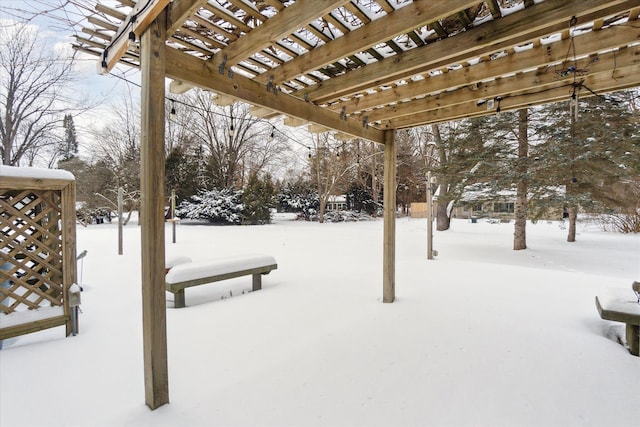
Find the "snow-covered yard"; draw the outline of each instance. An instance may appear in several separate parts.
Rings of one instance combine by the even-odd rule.
[[[640,279],[640,236],[605,233],[580,225],[576,243],[566,243],[566,232],[556,223],[528,224],[528,250],[512,251],[513,224],[454,222],[450,231],[434,233],[434,246],[440,253],[435,261],[426,261],[426,220],[400,218],[397,224],[396,303],[382,305],[382,221],[330,224],[296,222],[280,216],[273,225],[237,227],[182,223],[178,227],[178,243],[172,245],[170,224],[166,232],[168,256],[190,256],[194,261],[242,253],[265,253],[275,256],[279,268],[263,278],[263,291],[250,293],[250,276],[186,290],[185,309],[174,309],[170,293],[167,304],[170,404],[151,412],[144,404],[142,351],[139,229],[134,221],[125,228],[125,256],[117,256],[117,231],[114,223],[78,228],[78,251],[89,250],[82,269],[83,294],[79,336],[65,338],[61,327],[5,341],[0,357],[0,426],[182,426],[261,425],[284,426],[422,425],[551,426],[637,426],[640,419],[640,358],[631,356],[616,338],[624,335],[624,325],[600,320],[593,297],[609,287],[631,290],[631,281]]]

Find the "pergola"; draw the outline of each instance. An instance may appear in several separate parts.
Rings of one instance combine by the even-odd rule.
[[[255,115],[268,118],[285,115],[285,123],[311,123],[323,130],[339,132],[341,138],[360,138],[384,144],[384,189],[395,188],[396,162],[395,130],[487,114],[573,98],[591,96],[640,85],[640,0],[268,0],[116,0],[109,7],[96,0],[95,11],[89,14],[81,35],[76,35],[75,49],[98,56],[98,69],[107,74],[118,62],[142,69],[142,149],[141,190],[143,320],[146,404],[153,409],[168,402],[165,295],[164,284],[164,225],[163,210],[165,78],[171,78],[170,90],[180,92],[195,86],[253,105]],[[384,191],[383,301],[390,304],[395,298],[395,191]]]

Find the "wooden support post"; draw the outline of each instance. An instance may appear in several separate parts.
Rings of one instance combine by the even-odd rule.
[[[426,178],[427,182],[426,187],[427,201],[426,199],[427,207],[427,257],[428,261],[433,259],[433,206],[432,202],[433,198],[431,187],[431,171],[428,171]]]
[[[123,201],[124,191],[123,187],[119,187],[117,195],[117,204],[118,226],[118,254],[121,255],[123,254]]]
[[[169,402],[166,326],[164,220],[164,185],[165,67],[166,11],[163,11],[141,36],[142,112],[141,117],[141,223],[143,340],[145,388],[146,405],[153,409]]]
[[[62,276],[65,299],[64,305],[64,312],[67,319],[66,324],[66,337],[72,333],[73,329],[71,318],[71,310],[74,310],[69,305],[69,289],[73,283],[76,283],[77,277],[76,246],[76,212],[75,208],[76,190],[76,185],[74,180],[61,190],[61,210],[62,232],[62,249],[63,255]]]
[[[175,189],[172,189],[171,194],[171,209],[172,231],[172,243],[176,244],[176,220],[175,216],[176,206],[176,194]]]
[[[384,155],[384,220],[383,267],[383,303],[392,303],[395,299],[395,239],[396,207],[396,151],[395,130],[389,130],[384,133],[385,144]]]

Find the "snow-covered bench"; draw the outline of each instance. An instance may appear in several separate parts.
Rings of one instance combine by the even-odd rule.
[[[601,296],[596,296],[596,305],[601,318],[607,320],[622,322],[626,324],[626,338],[630,353],[636,356],[640,356],[640,282],[634,281],[631,287],[636,295],[635,299],[632,293],[624,293],[617,290]]]
[[[253,275],[252,291],[261,290],[261,276],[277,268],[276,260],[272,256],[266,255],[253,254],[220,258],[207,261],[181,263],[170,268],[165,277],[166,290],[174,294],[174,304],[175,308],[185,307],[185,288],[248,275]]]

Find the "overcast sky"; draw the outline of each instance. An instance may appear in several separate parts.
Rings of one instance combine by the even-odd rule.
[[[87,54],[77,53],[75,65],[76,80],[73,92],[75,97],[86,101],[94,107],[88,111],[74,116],[74,121],[78,132],[81,151],[81,155],[89,155],[93,141],[91,130],[102,127],[111,120],[113,106],[130,94],[135,99],[139,99],[139,88],[135,85],[140,81],[138,69],[119,66],[109,76],[102,76],[97,73],[97,58]],[[0,0],[0,25],[5,26],[28,19],[29,24],[37,27],[41,40],[55,50],[73,54],[72,46],[75,34],[81,34],[82,25],[92,26],[81,22],[83,11],[72,5],[67,4],[64,0]],[[64,9],[55,9],[62,4],[66,4]],[[131,80],[134,84],[128,83],[122,79]],[[89,3],[83,0],[79,1]]]

